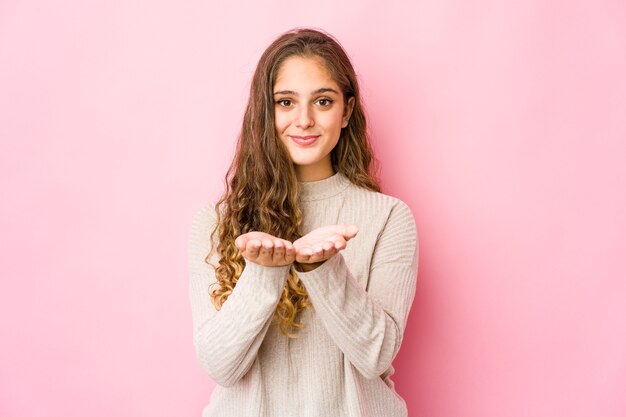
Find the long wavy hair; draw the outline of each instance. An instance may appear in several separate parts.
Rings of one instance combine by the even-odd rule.
[[[292,242],[301,237],[300,231],[303,215],[298,203],[298,182],[288,150],[277,135],[274,118],[275,107],[273,89],[280,66],[288,58],[293,56],[321,58],[343,92],[344,104],[354,96],[354,107],[347,126],[341,130],[339,141],[330,154],[334,171],[342,173],[355,185],[374,191],[381,191],[377,178],[378,164],[371,147],[356,74],[347,55],[337,40],[325,32],[308,28],[299,28],[287,32],[277,38],[262,54],[252,80],[249,98],[237,144],[234,158],[225,177],[225,191],[215,205],[217,221],[211,235],[211,242],[215,242],[214,237],[218,232],[217,249],[219,265],[211,264],[210,259],[214,246],[204,260],[214,267],[217,280],[209,291],[213,303],[217,310],[227,301],[244,269],[245,261],[234,242],[239,235],[254,231],[261,231]],[[272,319],[286,337],[296,337],[295,331],[303,327],[298,315],[304,309],[311,305],[305,288],[292,264],[286,283]]]

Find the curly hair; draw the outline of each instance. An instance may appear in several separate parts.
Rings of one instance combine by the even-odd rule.
[[[254,231],[261,231],[292,242],[301,237],[300,231],[303,215],[298,203],[298,181],[287,149],[278,136],[275,129],[273,87],[281,64],[291,56],[320,57],[343,92],[344,103],[354,96],[354,107],[348,125],[342,129],[338,143],[331,152],[331,160],[334,171],[342,173],[355,185],[374,191],[381,191],[377,178],[378,164],[371,147],[356,74],[347,55],[337,40],[327,33],[312,28],[298,28],[287,32],[277,38],[262,54],[252,80],[249,97],[236,147],[235,155],[225,177],[225,190],[215,206],[217,220],[210,239],[215,243],[214,236],[218,232],[217,249],[220,264],[214,265],[217,281],[213,284],[217,287],[209,293],[217,311],[227,301],[244,269],[245,261],[234,242],[239,235]],[[304,326],[298,322],[298,313],[312,304],[293,264],[272,320],[286,337],[296,337],[294,332]],[[210,254],[204,259],[210,265]]]

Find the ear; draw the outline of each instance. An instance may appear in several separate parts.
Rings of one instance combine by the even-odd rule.
[[[348,124],[350,117],[354,108],[355,101],[355,97],[350,97],[344,108],[344,113],[342,117],[342,128],[345,128]]]

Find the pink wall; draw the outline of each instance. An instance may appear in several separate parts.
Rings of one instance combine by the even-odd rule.
[[[348,50],[360,75],[387,193],[400,197],[412,206],[421,236],[419,286],[404,345],[396,362],[398,391],[407,399],[411,416],[454,417],[517,416],[626,416],[626,163],[626,5],[622,1],[482,2],[427,0],[413,6],[361,1],[273,2],[213,6],[201,1],[51,2],[4,0],[0,5],[0,250],[2,286],[0,305],[0,416],[153,416],[199,416],[213,386],[197,364],[193,350],[187,290],[186,243],[192,214],[222,191],[222,178],[232,154],[253,68],[264,47],[283,30],[302,25],[319,26],[336,35]]]

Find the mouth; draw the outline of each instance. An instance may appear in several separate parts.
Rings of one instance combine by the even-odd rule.
[[[289,135],[292,140],[297,144],[301,146],[309,146],[316,142],[319,137],[319,135],[311,135],[303,136]]]

